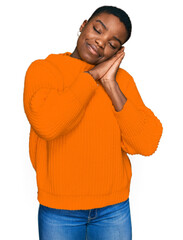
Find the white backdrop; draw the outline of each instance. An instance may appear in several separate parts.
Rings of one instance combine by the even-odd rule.
[[[38,0],[6,1],[0,3],[1,40],[0,49],[0,81],[1,85],[0,104],[1,161],[0,176],[0,183],[1,195],[0,204],[1,224],[0,239],[38,240],[38,223],[37,219],[38,209],[36,175],[29,158],[29,131],[30,127],[23,108],[23,92],[25,72],[32,61],[45,57],[52,53],[59,53],[67,51],[73,52],[77,42],[77,31],[84,20],[89,18],[95,9],[103,5],[112,5],[124,9],[129,15],[132,21],[133,30],[131,38],[125,45],[125,57],[119,67],[126,69],[133,76],[145,105],[150,108],[163,124],[163,134],[156,152],[148,157],[137,155],[129,155],[132,166],[132,176],[130,196],[130,202],[132,222],[133,240],[162,240],[183,239],[182,225],[183,207],[183,197],[182,190],[183,176],[182,172],[183,166],[182,148],[183,120],[182,108],[183,103],[182,96],[183,88],[181,83],[183,79],[182,68],[183,43],[182,24],[183,20],[182,13],[181,1],[158,0],[150,1],[142,0],[106,1],[68,1],[64,2],[56,0],[48,1]]]

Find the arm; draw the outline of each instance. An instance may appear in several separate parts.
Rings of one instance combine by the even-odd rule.
[[[163,129],[162,125],[160,121],[154,114],[150,109],[145,106],[142,100],[132,76],[130,80],[129,78],[129,83],[124,96],[120,88],[120,81],[124,81],[118,75],[119,79],[118,78],[119,86],[117,82],[109,85],[105,88],[112,102],[114,107],[113,112],[117,120],[121,133],[121,146],[123,150],[130,154],[140,154],[146,156],[152,155],[156,150],[158,146],[162,133]]]
[[[103,86],[106,92],[110,98],[114,107],[117,112],[120,111],[121,111],[125,104],[127,100],[124,94],[122,93],[118,84],[116,81],[108,81],[104,79],[100,82],[102,82],[102,86]]]
[[[143,102],[133,79],[128,73],[124,75],[124,71],[118,68],[120,64],[125,55],[123,46],[113,57],[90,70],[93,76],[100,80],[104,88],[111,100],[114,107],[112,109],[119,126],[121,134],[121,146],[123,150],[130,154],[140,154],[146,156],[148,156],[154,153],[158,146],[159,141],[161,137],[163,129],[162,125],[160,121],[149,108],[146,107]]]
[[[97,83],[95,81],[89,73],[81,72],[70,87],[65,89],[58,88],[58,86],[63,86],[63,77],[61,73],[48,61],[44,60],[35,60],[29,67],[26,73],[24,87],[24,96],[23,94],[24,108],[25,112],[28,119],[35,132],[42,138],[49,141],[54,139],[60,135],[64,135],[73,129],[81,120],[84,115],[85,109],[93,94],[97,87]]]

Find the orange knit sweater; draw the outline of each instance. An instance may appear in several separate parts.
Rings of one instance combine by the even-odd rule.
[[[70,52],[67,52],[59,54],[50,54],[46,59],[39,59],[31,63],[27,70],[25,77],[23,101],[25,113],[30,124],[29,148],[30,160],[36,172],[37,185],[38,189],[37,196],[38,201],[43,205],[54,208],[74,210],[98,208],[118,203],[125,200],[129,197],[131,177],[132,176],[131,165],[129,158],[127,154],[140,154],[146,156],[153,154],[157,149],[162,133],[163,128],[160,121],[149,108],[144,105],[132,76],[120,67],[115,78],[121,90],[127,99],[126,103],[121,111],[117,112],[114,107],[111,100],[100,83],[99,85],[88,72],[84,72],[93,68],[94,66],[83,61],[72,57]]]

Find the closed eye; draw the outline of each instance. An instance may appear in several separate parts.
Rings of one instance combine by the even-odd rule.
[[[93,25],[93,28],[97,33],[102,34],[96,29]],[[115,47],[110,43],[109,43],[112,48],[115,49],[117,48]]]
[[[93,29],[100,34],[99,30],[98,32],[97,30],[94,26]]]
[[[111,43],[110,46],[114,49],[116,49],[116,47],[114,47]]]

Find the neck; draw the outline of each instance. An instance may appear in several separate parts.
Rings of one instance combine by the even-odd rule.
[[[74,51],[70,56],[74,58],[81,59],[81,56],[80,58],[79,54],[77,50],[77,46]]]

